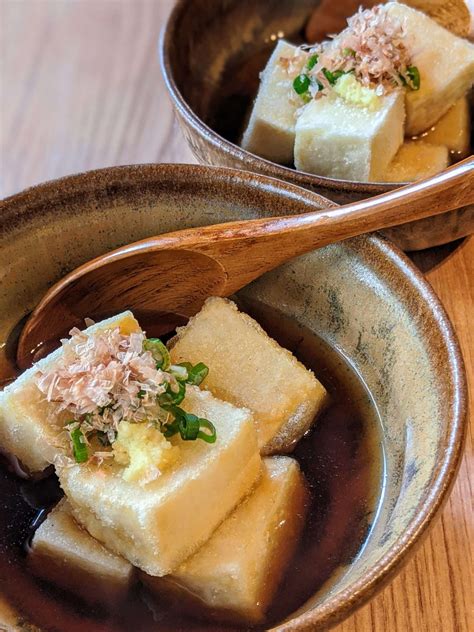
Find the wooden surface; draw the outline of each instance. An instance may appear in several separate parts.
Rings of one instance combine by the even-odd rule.
[[[176,126],[160,74],[156,52],[158,35],[173,0],[0,0],[0,104],[1,176],[0,195],[4,197],[32,184],[67,174],[109,165],[145,162],[194,162]],[[466,452],[456,484],[441,516],[420,549],[394,581],[366,606],[336,628],[337,632],[467,632],[473,624],[472,561],[469,539],[473,537],[472,491],[469,476],[473,474],[471,414],[471,428],[467,438]],[[474,238],[414,255],[413,260],[422,269],[444,303],[460,339],[472,392],[474,385],[473,315],[474,311]]]

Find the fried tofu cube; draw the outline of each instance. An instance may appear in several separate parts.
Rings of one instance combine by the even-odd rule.
[[[402,144],[404,135],[404,99],[402,91],[398,90],[379,99],[379,105],[374,109],[351,103],[340,97],[333,94],[310,102],[303,110],[297,121],[295,143],[295,165],[297,169],[318,175],[357,181],[374,181],[378,180]]]
[[[71,418],[67,411],[57,416],[53,405],[47,401],[36,385],[34,377],[38,370],[50,367],[62,354],[61,347],[32,366],[4,389],[0,396],[0,447],[15,456],[30,473],[41,472],[54,462],[56,456],[65,452],[67,439],[63,431],[64,424]],[[141,330],[131,311],[127,311],[86,328],[86,333],[119,327],[124,335]]]
[[[209,368],[209,373],[202,385],[216,396],[237,406],[244,406],[252,411],[257,430],[259,446],[263,454],[290,452],[309,427],[326,402],[327,392],[311,372],[290,353],[267,335],[257,322],[247,315],[240,312],[234,303],[226,299],[214,297],[207,300],[200,312],[189,321],[188,325],[177,330],[177,334],[170,344],[170,352],[173,363],[188,361],[194,364],[202,360]]]
[[[293,162],[293,152],[295,133],[296,111],[301,105],[296,95],[292,95],[292,79],[285,68],[280,64],[280,58],[292,58],[296,53],[302,57],[306,57],[306,53],[298,52],[297,48],[282,40],[278,43],[261,76],[261,83],[247,127],[242,138],[241,146],[248,151],[278,163],[289,164]]]
[[[196,387],[188,386],[186,397],[181,406],[186,410],[211,421],[216,428],[217,440],[213,445],[200,440],[186,441],[173,437],[180,450],[180,460],[169,467],[157,478],[143,485],[125,480],[116,464],[96,466],[91,464],[81,464],[57,468],[60,482],[78,522],[107,547],[151,575],[164,575],[173,571],[202,545],[225,518],[251,490],[261,474],[262,464],[258,449],[255,427],[250,412],[219,400]]]
[[[384,175],[383,180],[387,182],[399,182],[414,181],[432,176],[446,168],[449,163],[449,154],[446,146],[434,145],[423,142],[408,141],[402,146],[392,162],[387,169]]]
[[[410,136],[419,134],[432,126],[454,105],[457,100],[465,95],[474,82],[474,44],[454,35],[423,13],[397,2],[390,2],[385,5],[388,15],[403,22],[406,34],[406,40],[411,52],[411,63],[418,68],[421,80],[420,90],[406,90],[406,134]]]
[[[474,34],[474,5],[471,0],[404,0],[404,3],[427,14],[434,20],[451,32],[459,36],[472,38]]]
[[[89,603],[114,605],[126,596],[134,577],[134,570],[130,563],[109,551],[77,524],[72,515],[68,501],[62,500],[52,511],[36,531],[31,543],[28,559],[28,563],[34,574],[62,589],[73,593]]]
[[[156,578],[141,574],[141,579],[152,592],[177,599],[181,607],[185,607],[195,614],[213,615],[224,621],[252,624],[262,622],[297,546],[304,523],[307,505],[307,492],[303,476],[296,461],[288,457],[274,457],[264,459],[264,474],[252,495],[233,512],[203,547],[172,574],[166,577]]]
[[[454,104],[443,117],[438,120],[433,126],[415,138],[424,143],[429,143],[432,145],[442,145],[446,146],[453,157],[460,159],[468,156],[470,152],[470,111],[468,97],[463,97]]]

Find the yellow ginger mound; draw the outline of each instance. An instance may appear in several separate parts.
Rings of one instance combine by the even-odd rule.
[[[119,426],[117,438],[113,445],[114,460],[120,465],[126,466],[122,475],[127,482],[137,482],[145,484],[156,478],[178,460],[180,451],[178,446],[173,446],[155,426],[150,423],[132,423],[123,420]]]

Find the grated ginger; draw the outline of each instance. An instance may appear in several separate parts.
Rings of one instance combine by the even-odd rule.
[[[373,89],[365,87],[357,80],[353,74],[344,74],[335,82],[334,89],[335,93],[347,102],[361,107],[365,107],[372,111],[378,109],[381,103],[381,99]]]
[[[119,424],[117,438],[113,445],[114,462],[125,467],[121,476],[128,482],[137,482],[143,485],[157,478],[163,471],[167,469],[178,460],[180,451],[178,446],[173,446],[154,425],[147,423],[132,423],[123,421]]]

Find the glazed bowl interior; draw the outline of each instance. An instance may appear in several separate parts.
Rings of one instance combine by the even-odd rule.
[[[317,590],[278,630],[323,630],[340,620],[365,601],[397,570],[436,512],[453,481],[462,446],[464,415],[464,377],[458,349],[451,327],[436,297],[409,260],[388,242],[376,236],[364,236],[315,251],[278,268],[243,289],[240,298],[273,307],[298,326],[314,332],[343,355],[365,382],[379,412],[384,467],[377,490],[377,503],[370,517],[369,533],[361,551],[342,566],[336,576]],[[18,325],[50,286],[70,269],[119,245],[170,230],[246,218],[307,211],[329,205],[323,198],[277,180],[232,170],[180,165],[147,165],[100,170],[41,185],[3,201],[0,241],[0,267],[4,272],[0,280],[0,364],[6,373],[12,369]],[[111,619],[92,620],[86,610],[72,610],[48,596],[27,571],[14,529],[14,516],[3,510],[0,514],[0,593],[24,624],[35,624],[41,629],[80,630],[117,630]],[[19,482],[4,476],[0,479],[2,499],[19,493]]]

